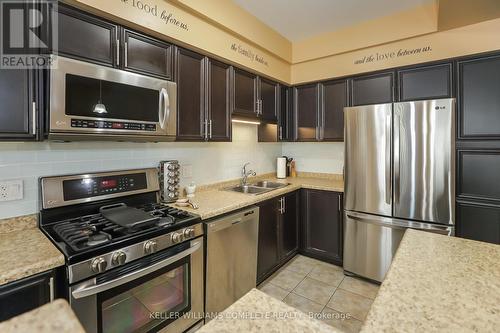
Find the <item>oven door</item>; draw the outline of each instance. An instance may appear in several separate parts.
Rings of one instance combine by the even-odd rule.
[[[70,287],[70,304],[87,332],[92,333],[135,332],[182,332],[190,327],[203,318],[203,237],[181,244],[138,260],[100,275],[94,278]]]
[[[58,56],[54,58],[55,64],[50,74],[50,126],[49,137],[56,138],[65,135],[70,139],[77,136],[90,139],[94,136],[107,137],[119,139],[125,136],[135,138],[143,136],[156,138],[159,142],[174,139],[176,134],[176,83],[124,71]]]

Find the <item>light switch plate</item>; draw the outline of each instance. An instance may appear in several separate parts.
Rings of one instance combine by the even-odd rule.
[[[0,201],[7,201],[22,200],[23,198],[23,181],[21,180],[3,180],[5,181],[0,181]]]

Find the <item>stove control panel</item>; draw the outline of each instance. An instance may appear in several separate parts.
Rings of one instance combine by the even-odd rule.
[[[159,168],[159,174],[161,193],[161,197],[162,201],[167,202],[173,202],[177,200],[179,196],[180,169],[179,162],[176,160],[171,160],[167,161],[161,161]]]
[[[138,243],[99,256],[91,259],[74,264],[69,266],[69,283],[73,283],[88,277],[94,276],[122,265],[125,265],[130,262],[163,250],[186,241],[197,238],[203,235],[204,231],[202,222],[198,224],[184,228]]]

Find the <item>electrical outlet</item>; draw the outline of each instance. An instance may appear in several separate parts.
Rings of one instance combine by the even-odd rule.
[[[6,181],[0,181],[0,201],[10,201],[19,200],[23,199],[23,181],[21,180],[10,180]]]
[[[192,165],[187,164],[182,166],[181,173],[183,178],[192,178],[192,173],[193,173],[192,169]]]

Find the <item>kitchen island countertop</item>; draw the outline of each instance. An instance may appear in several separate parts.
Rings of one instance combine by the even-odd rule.
[[[493,244],[451,237],[409,229],[404,236],[390,268],[365,321],[361,332],[497,332],[500,326],[500,246]]]
[[[253,289],[226,309],[217,317],[201,328],[197,333],[210,333],[214,332],[221,333],[239,332],[258,333],[268,332],[285,333],[335,333],[339,331],[316,319],[312,318],[306,314],[256,289]]]

